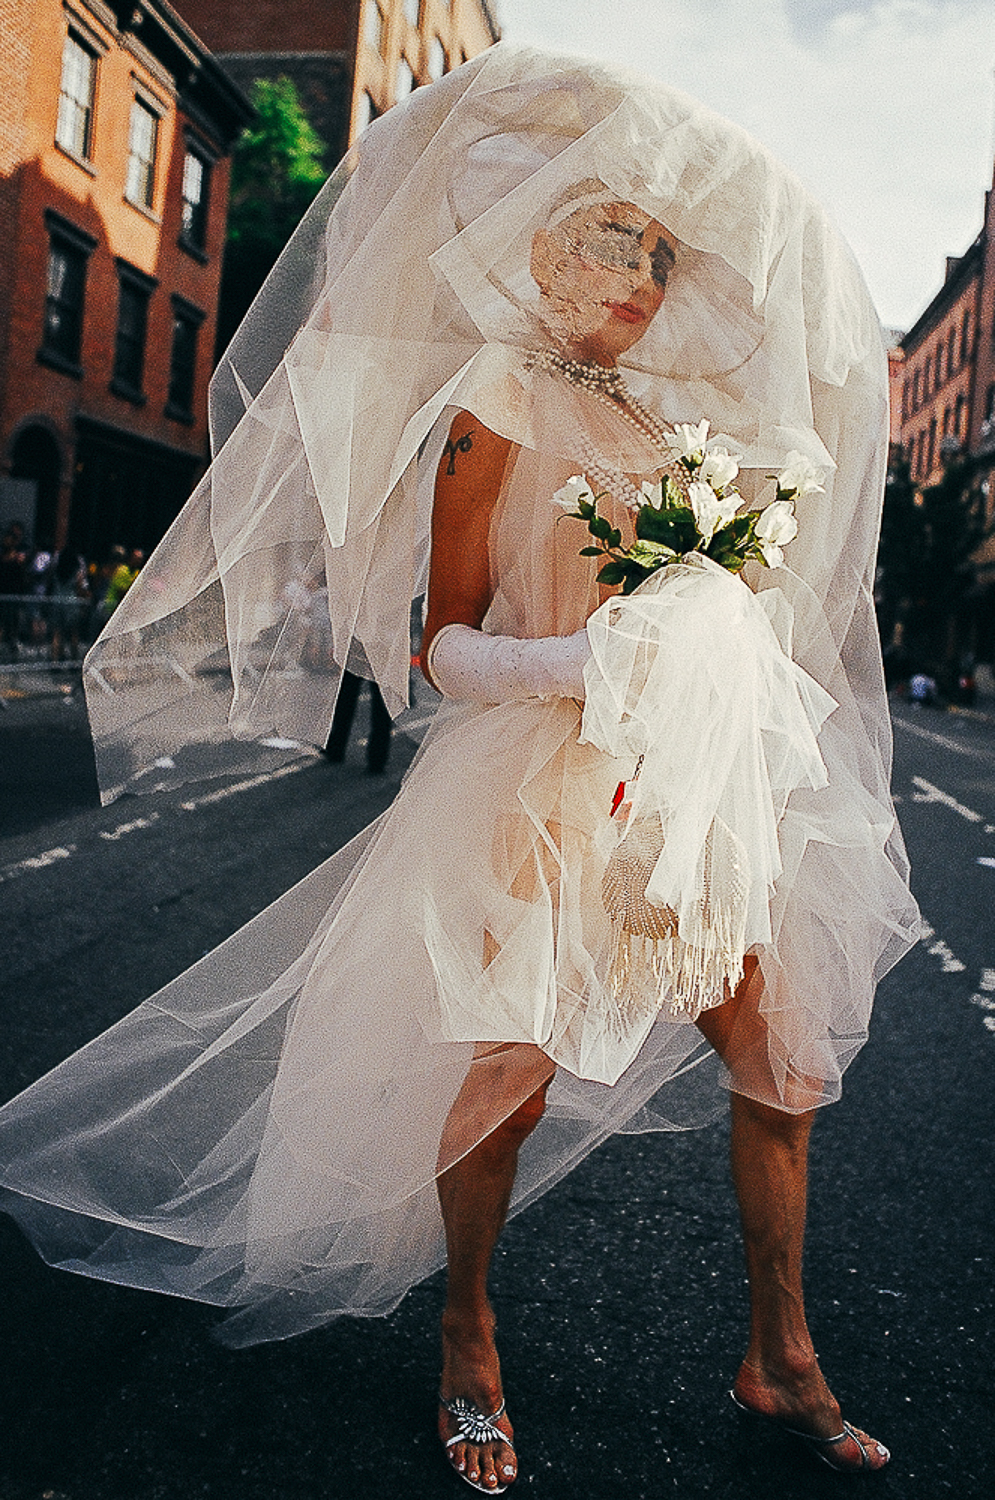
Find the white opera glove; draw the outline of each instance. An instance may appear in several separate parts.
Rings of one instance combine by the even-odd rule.
[[[566,637],[554,636],[532,639],[490,635],[457,622],[442,627],[432,640],[425,662],[430,678],[446,697],[492,704],[562,697],[584,699],[583,669],[591,653],[585,627]]]

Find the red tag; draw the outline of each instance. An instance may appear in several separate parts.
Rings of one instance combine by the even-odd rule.
[[[614,795],[611,808],[610,816],[614,817],[623,799],[626,785],[625,781],[620,781]]]

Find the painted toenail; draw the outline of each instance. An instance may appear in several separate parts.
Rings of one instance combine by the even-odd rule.
[[[511,1465],[505,1465],[502,1472],[506,1476],[510,1476],[514,1475],[515,1471],[514,1467]]]

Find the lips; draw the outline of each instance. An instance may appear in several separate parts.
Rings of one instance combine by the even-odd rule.
[[[646,313],[637,305],[631,302],[619,303],[610,302],[605,304],[611,313],[622,321],[634,324],[646,321]]]

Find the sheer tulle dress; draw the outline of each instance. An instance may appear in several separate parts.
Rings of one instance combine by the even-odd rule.
[[[619,833],[610,814],[617,784],[634,776],[634,746],[611,730],[611,703],[591,678],[587,707],[567,698],[490,705],[444,703],[390,810],[239,933],[0,1111],[1,1200],[53,1264],[232,1308],[221,1335],[234,1345],[291,1335],[346,1313],[381,1315],[445,1258],[435,1179],[556,1071],[545,1116],[522,1152],[512,1211],[526,1207],[612,1132],[695,1127],[723,1109],[731,1078],[691,1020],[658,1005],[660,986],[613,983],[618,941],[601,887]],[[319,297],[295,344],[256,387],[236,348],[218,379],[238,384],[245,409],[208,477],[90,663],[107,783],[149,785],[184,770],[181,720],[211,725],[191,759],[223,747],[222,720],[238,753],[279,733],[318,740],[335,695],[327,664],[362,666],[397,698],[407,663],[407,609],[423,578],[432,478],[454,410],[465,409],[514,443],[490,529],[493,599],[483,628],[524,638],[575,632],[602,604],[582,527],[551,499],[592,449],[634,480],[658,474],[661,456],[591,395],[532,367],[527,343],[459,333],[448,376],[415,381],[402,403],[367,399],[362,381],[388,382],[397,364],[335,334],[336,299]],[[771,463],[800,442],[827,465],[827,495],[804,516],[789,567],[703,582],[691,568],[653,619],[655,657],[668,668],[656,700],[642,668],[636,698],[651,706],[670,815],[702,816],[701,744],[749,748],[751,771],[723,813],[761,854],[747,934],[763,980],[751,986],[735,1087],[787,1110],[838,1098],[843,1071],[865,1039],[875,981],[915,937],[915,916],[887,785],[888,745],[869,603],[883,416],[880,346],[852,267],[844,289],[864,324],[857,346],[823,341],[823,378],[812,380],[805,352],[805,421],[787,421],[785,386],[777,393],[778,435],[742,374],[690,392],[672,376],[634,367],[629,377],[641,400],[672,420],[708,415],[746,450],[744,493],[761,493]],[[495,130],[493,99],[550,63],[498,48],[495,61],[468,65],[442,102],[415,103],[403,144],[423,121],[421,151],[477,92],[477,130]],[[453,277],[465,310],[501,282],[492,273],[460,281],[450,259],[431,273],[438,328],[454,328]],[[572,99],[632,96],[589,64],[553,69]],[[347,280],[372,228],[361,214],[352,240],[332,216],[327,254]],[[327,612],[323,666],[299,648],[317,594]],[[408,183],[389,134],[372,165],[393,174],[380,219]],[[319,464],[338,419],[352,431],[351,466]],[[610,686],[636,669],[612,664],[607,633],[594,648]],[[560,165],[562,184],[589,179],[603,142],[592,158]],[[768,284],[787,275],[783,245],[767,266]],[[481,242],[507,248],[493,220]],[[730,181],[713,152],[716,185]],[[593,126],[571,125],[577,146]],[[736,312],[731,340],[750,322]],[[701,131],[722,138],[707,113]]]

